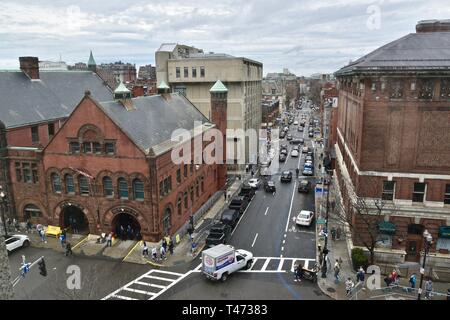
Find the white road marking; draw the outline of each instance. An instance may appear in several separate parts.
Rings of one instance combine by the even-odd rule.
[[[295,194],[296,189],[296,185],[297,181],[294,183],[294,187],[291,199],[290,207],[289,212],[289,214],[286,225],[285,232],[287,232],[289,224],[292,211],[293,202]]]
[[[254,258],[253,261],[252,267],[249,269],[252,270],[256,263],[256,261],[260,258]]]
[[[283,240],[283,244],[285,244],[286,240]]]
[[[267,215],[269,208],[270,207],[267,207],[264,215]]]
[[[284,251],[284,247],[281,247],[281,251]]]
[[[128,288],[123,288],[123,290],[128,291],[135,293],[138,293],[146,295],[154,296],[156,294],[151,292],[136,289]]]
[[[111,297],[113,297],[124,300],[138,300],[138,299],[127,297],[119,295],[111,295]]]
[[[145,276],[145,278],[149,278],[159,280],[170,282],[177,281],[174,279],[170,279],[154,276]]]
[[[252,248],[253,248],[257,238],[258,237],[258,233],[256,233],[255,237],[252,244]]]
[[[266,271],[266,269],[268,265],[270,262],[271,258],[270,258],[266,259],[266,260],[262,268],[261,269],[262,271]]]
[[[281,271],[282,269],[282,265],[283,267],[284,260],[280,260],[277,270],[277,271]]]
[[[287,236],[287,234],[284,234],[284,238],[288,237]]]
[[[137,284],[145,286],[153,287],[162,289],[166,287],[165,286],[157,285],[149,283],[138,281],[136,281],[135,284]]]

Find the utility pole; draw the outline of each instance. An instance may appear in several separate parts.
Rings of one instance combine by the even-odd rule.
[[[11,274],[7,250],[6,248],[5,237],[0,236],[0,271],[1,269],[0,276],[0,300],[7,300],[12,299],[14,294],[12,285],[11,280]]]

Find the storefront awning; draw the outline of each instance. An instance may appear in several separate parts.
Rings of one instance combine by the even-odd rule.
[[[384,221],[378,224],[378,227],[379,233],[383,234],[387,234],[391,235],[395,234],[396,230],[396,225],[390,222]]]
[[[440,227],[439,228],[439,238],[450,238],[450,226],[442,226]]]

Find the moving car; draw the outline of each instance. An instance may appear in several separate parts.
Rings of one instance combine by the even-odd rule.
[[[310,226],[314,218],[314,212],[305,210],[301,210],[299,214],[297,216],[295,220],[295,221],[297,225],[306,226]]]
[[[240,214],[238,210],[229,209],[225,209],[221,216],[220,222],[221,222],[228,225],[232,228],[234,228],[239,220],[239,218]]]
[[[244,183],[241,188],[239,195],[239,196],[243,196],[243,197],[247,198],[248,202],[250,202],[253,198],[255,195],[255,191],[248,183]]]
[[[285,149],[281,149],[280,151],[280,155],[283,155],[287,156],[288,152],[287,148]]]
[[[302,180],[299,182],[298,191],[300,193],[308,193],[310,190],[311,183],[307,180]]]
[[[287,158],[286,154],[282,153],[280,153],[279,158],[279,162],[285,162]]]
[[[285,131],[281,131],[279,134],[279,138],[281,139],[285,138],[286,134]]]
[[[291,182],[292,180],[292,172],[290,171],[283,171],[281,175],[281,182]]]
[[[294,121],[293,125],[298,125],[300,123],[297,121],[298,120]]]
[[[276,192],[276,190],[275,183],[273,181],[269,180],[265,183],[265,184],[264,188],[266,192]]]
[[[215,224],[214,224],[209,231],[209,233],[206,239],[206,246],[209,247],[214,246],[219,244],[223,244],[228,242],[231,235],[231,233],[232,229],[231,229],[230,225],[224,224],[220,222]]]
[[[308,153],[309,149],[309,147],[303,147],[302,149],[302,153]]]
[[[304,130],[302,126],[299,126],[297,130],[299,132],[303,132]]]
[[[291,151],[291,157],[298,157],[299,155],[299,154],[298,150],[295,150],[295,149]]]
[[[309,132],[308,137],[314,137],[314,133],[313,132]]]
[[[253,189],[259,189],[261,182],[261,180],[257,178],[253,178],[249,180],[248,183]]]
[[[294,144],[303,144],[304,142],[304,140],[302,139],[294,139],[289,143]]]
[[[302,172],[303,175],[306,176],[313,176],[314,174],[313,170],[311,169],[313,168],[308,167],[304,167],[304,168]]]
[[[249,202],[247,198],[243,196],[238,196],[234,198],[233,198],[230,203],[228,207],[230,209],[237,210],[241,214],[244,212],[249,204]]]
[[[9,253],[19,248],[26,247],[30,246],[30,240],[28,236],[24,235],[13,235],[12,236],[8,236],[5,240],[7,252]]]
[[[293,139],[292,134],[287,134],[286,138],[288,141]]]

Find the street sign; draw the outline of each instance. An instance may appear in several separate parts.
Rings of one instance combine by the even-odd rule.
[[[326,224],[326,220],[324,219],[319,218],[319,220],[318,218],[316,224],[319,225],[325,225]]]

